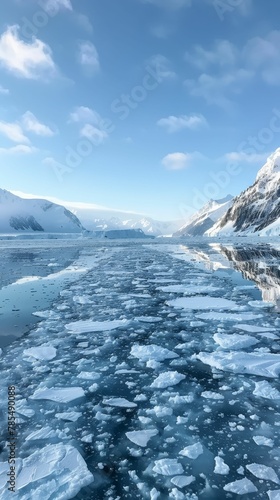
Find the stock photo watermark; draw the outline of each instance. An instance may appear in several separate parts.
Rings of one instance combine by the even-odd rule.
[[[232,13],[235,9],[239,7],[243,4],[245,0],[213,0],[213,6],[220,20],[222,21],[225,19],[225,15],[228,13]]]
[[[105,135],[107,137],[115,131],[117,126],[113,120],[109,119],[101,119],[95,132],[89,137],[84,137],[79,139],[74,147],[70,146],[66,146],[66,155],[63,163],[59,162],[52,158],[45,159],[44,163],[50,166],[58,179],[61,183],[66,173],[69,174],[74,170],[80,166],[84,160],[92,155],[95,147],[99,146],[103,143]],[[140,104],[144,102],[148,97],[149,93],[157,89],[164,79],[162,75],[162,68],[160,64],[146,66],[146,72],[140,84],[134,86],[128,94],[123,94],[118,98],[112,101],[110,108],[111,112],[115,115],[122,121],[127,120],[132,111],[136,110]]]
[[[228,162],[224,169],[217,172],[210,171],[209,176],[212,180],[206,183],[202,189],[194,188],[192,192],[192,200],[191,204],[182,203],[179,208],[183,217],[188,218],[196,211],[212,199],[218,199],[224,189],[229,187],[233,178],[239,175],[244,171],[244,167],[246,160],[253,160],[255,155],[260,155],[265,149],[275,139],[275,135],[280,133],[280,110],[275,107],[272,111],[272,116],[269,121],[268,126],[261,128],[256,135],[248,136],[246,140],[242,141],[237,148],[236,158],[232,157]]]

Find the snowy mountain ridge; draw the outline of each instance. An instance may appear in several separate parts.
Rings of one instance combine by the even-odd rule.
[[[229,236],[241,233],[244,235],[277,236],[280,234],[280,148],[278,148],[268,159],[264,166],[259,170],[254,184],[237,196],[232,205],[228,210],[217,222],[214,226],[207,231],[207,236]]]
[[[218,200],[211,200],[197,212],[191,216],[189,220],[176,232],[172,235],[175,237],[198,236],[203,236],[207,230],[213,227],[216,222],[223,216],[231,205],[233,198],[231,195],[227,195],[225,198]]]
[[[44,199],[24,199],[17,196],[4,189],[0,189],[0,233],[30,232],[69,233],[81,233],[84,229],[78,218],[71,212],[62,206],[55,204]]]

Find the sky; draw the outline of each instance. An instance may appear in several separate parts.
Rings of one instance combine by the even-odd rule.
[[[267,158],[280,144],[280,35],[279,24],[280,6],[279,1],[223,0],[2,0],[0,7],[0,188],[76,202],[90,203],[117,209],[142,213],[161,220],[184,219],[212,198],[220,199],[229,194],[236,195],[253,183],[257,172]]]

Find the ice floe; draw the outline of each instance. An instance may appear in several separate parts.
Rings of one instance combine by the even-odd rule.
[[[153,471],[157,473],[162,475],[167,476],[181,475],[184,471],[182,466],[183,465],[179,463],[177,459],[159,459],[161,460],[156,460],[154,463]]]
[[[186,378],[186,376],[176,371],[168,371],[160,374],[153,382],[150,386],[151,388],[162,389],[179,384],[180,382]]]
[[[231,309],[237,306],[235,302],[227,299],[211,297],[207,296],[197,296],[193,297],[185,297],[167,301],[167,304],[176,308],[185,309],[196,310],[227,309]]]
[[[246,334],[242,335],[231,333],[233,334],[228,334],[216,333],[213,337],[216,343],[220,345],[223,349],[236,350],[246,348],[255,345],[260,342],[259,341],[259,340],[254,338],[254,337],[247,335]]]
[[[26,356],[37,359],[38,360],[46,360],[46,361],[54,359],[56,357],[57,349],[53,347],[46,345],[45,346],[29,348],[23,351],[23,355]]]
[[[166,359],[173,359],[178,357],[179,355],[167,349],[157,345],[152,344],[150,345],[133,345],[131,349],[131,355],[135,357],[144,362],[151,360],[158,361],[163,361]]]
[[[280,399],[280,392],[269,383],[270,382],[264,381],[260,381],[262,382],[255,382],[255,388],[253,392],[254,395],[262,397],[262,398],[274,400]]]
[[[249,479],[246,478],[239,480],[229,483],[222,488],[226,491],[238,494],[239,495],[244,495],[248,493],[254,493],[258,491],[258,490],[254,484]]]
[[[150,439],[158,434],[158,430],[156,429],[147,429],[149,430],[127,432],[126,435],[129,440],[135,444],[141,447],[146,447]]]
[[[82,387],[68,387],[66,388],[40,388],[36,390],[32,396],[30,396],[30,399],[37,400],[49,400],[61,403],[68,403],[75,400],[85,396],[85,393]]]
[[[217,474],[224,475],[228,475],[230,470],[229,466],[227,465],[221,457],[217,456],[216,458],[215,456],[215,464],[214,473]]]
[[[137,406],[137,404],[129,401],[125,398],[111,397],[113,398],[107,398],[103,399],[103,403],[106,405],[112,406],[112,407],[131,408],[136,408]]]
[[[280,370],[280,354],[264,353],[225,352],[217,352],[211,353],[201,352],[197,355],[194,355],[193,359],[198,358],[200,361],[213,367],[222,370],[231,371],[235,373],[244,373],[257,375],[265,377],[276,378],[279,376]]]
[[[130,321],[123,319],[122,320],[102,321],[93,321],[89,320],[85,321],[80,320],[75,322],[69,323],[65,325],[68,330],[73,333],[82,333],[102,331],[108,331],[116,329],[122,327],[126,326]]]
[[[201,444],[199,442],[192,445],[190,445],[186,447],[179,452],[180,455],[187,457],[194,460],[198,458],[202,453],[203,455],[203,448]]]
[[[250,464],[246,465],[246,467],[253,475],[259,479],[262,479],[271,481],[277,484],[280,484],[279,478],[273,468],[262,464],[252,463],[254,464]]]

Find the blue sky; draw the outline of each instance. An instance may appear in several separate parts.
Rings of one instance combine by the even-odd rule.
[[[236,195],[250,184],[268,155],[280,145],[280,34],[279,25],[280,6],[278,2],[242,0],[4,0],[0,5],[0,157],[1,188],[71,201],[77,201],[148,214],[161,220],[186,217],[210,198],[222,198],[229,193]]]

